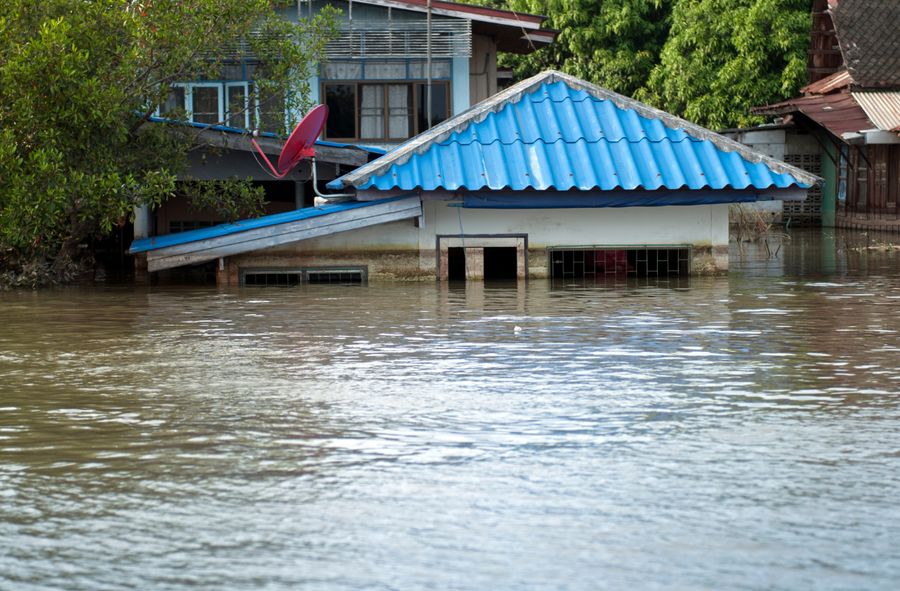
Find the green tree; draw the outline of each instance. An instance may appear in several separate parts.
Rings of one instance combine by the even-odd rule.
[[[281,3],[265,0],[6,0],[0,19],[0,271],[8,282],[29,270],[34,283],[64,279],[70,272],[80,245],[106,233],[133,213],[135,205],[158,205],[174,193],[176,176],[186,165],[188,151],[197,147],[199,134],[187,126],[147,124],[148,119],[165,100],[172,82],[215,77],[227,60],[250,59],[255,63],[261,93],[283,88],[290,112],[298,112],[307,102],[309,73],[334,31],[333,11],[325,11],[312,19],[293,22],[278,15]],[[247,182],[235,180],[214,185],[231,212],[257,208],[261,197]],[[197,191],[207,199],[210,191]]]
[[[653,69],[646,86],[637,96],[663,109],[714,129],[760,123],[761,119],[750,114],[750,108],[795,95],[805,80],[806,54],[811,23],[810,0],[679,0],[673,12],[671,31],[662,51],[660,63]]]
[[[561,31],[555,44],[527,56],[506,56],[505,61],[514,65],[516,77],[525,77],[549,68],[558,69],[621,93],[631,95],[644,85],[652,69],[658,62],[660,52],[667,36],[673,0],[509,0],[508,8],[525,12],[549,15],[547,27]]]

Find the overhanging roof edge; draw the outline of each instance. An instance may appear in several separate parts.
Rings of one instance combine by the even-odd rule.
[[[404,164],[415,154],[425,153],[432,145],[443,141],[455,132],[482,121],[491,113],[496,112],[508,103],[515,103],[542,85],[561,81],[577,90],[582,90],[601,100],[608,100],[623,110],[632,110],[644,117],[659,120],[667,127],[681,130],[697,139],[710,141],[715,147],[727,152],[735,152],[752,163],[762,163],[775,172],[791,175],[801,183],[815,185],[824,182],[821,178],[797,167],[784,163],[731,139],[683,119],[630,98],[556,70],[548,70],[518,83],[488,98],[456,116],[409,140],[385,155],[329,183],[330,188],[353,186],[359,187],[372,177],[385,173],[391,166]]]

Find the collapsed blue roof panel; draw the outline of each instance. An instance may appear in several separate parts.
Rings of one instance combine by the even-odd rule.
[[[329,184],[334,189],[352,185],[358,189],[413,190],[554,189],[558,191],[573,190],[735,189],[806,188],[819,181],[814,175],[775,160],[724,137],[650,107],[558,72],[548,72],[516,85],[406,143],[378,159]]]
[[[152,237],[138,239],[134,240],[128,252],[134,254],[235,234],[251,230],[273,226],[308,219],[317,218],[344,211],[363,208],[399,200],[409,196],[405,195],[375,201],[338,203],[316,208],[306,208],[228,223],[220,224],[211,227]]]

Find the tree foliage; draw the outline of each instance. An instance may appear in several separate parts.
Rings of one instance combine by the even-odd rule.
[[[123,222],[138,205],[156,206],[174,193],[176,176],[185,169],[188,151],[197,147],[199,134],[189,127],[145,123],[165,99],[171,83],[217,76],[224,62],[234,58],[235,48],[248,47],[254,61],[260,87],[290,89],[286,96],[291,112],[300,112],[307,99],[309,70],[324,51],[324,44],[333,32],[333,14],[327,10],[311,20],[293,22],[278,15],[278,2],[263,0],[6,0],[0,22],[0,263],[7,267],[38,261],[47,262],[51,277],[63,275],[79,245]],[[258,208],[259,192],[236,180],[215,185],[230,208],[241,209],[239,203]]]
[[[810,22],[811,0],[506,0],[506,8],[549,16],[548,27],[561,31],[555,44],[526,56],[505,56],[505,64],[514,66],[517,79],[551,68],[559,69],[618,92],[645,100],[660,108],[714,129],[760,122],[750,114],[750,108],[794,96],[804,81]]]
[[[631,95],[644,85],[652,69],[658,62],[660,52],[667,36],[673,0],[509,0],[509,7],[515,10],[549,16],[547,27],[561,31],[555,44],[530,55],[512,59],[516,74],[523,77],[550,68],[558,69],[621,93]]]
[[[795,95],[805,80],[806,57],[810,26],[810,4],[808,0],[679,0],[673,13],[671,31],[662,51],[660,63],[655,67],[639,96],[661,108],[712,128],[749,125],[761,121],[750,114],[750,108]]]

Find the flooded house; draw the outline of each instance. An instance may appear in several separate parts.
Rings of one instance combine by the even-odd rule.
[[[543,278],[666,277],[728,270],[728,205],[771,200],[801,201],[819,178],[694,124],[566,74],[549,71],[513,85],[328,183],[328,190],[341,195],[328,205],[135,242],[131,251],[146,253],[150,271],[214,261],[219,285],[290,285],[306,282],[364,282],[367,278],[463,280]]]
[[[326,59],[309,82],[310,100],[329,106],[329,118],[317,146],[317,178],[324,183],[354,169],[397,145],[468,108],[498,91],[497,52],[530,53],[554,41],[556,32],[542,28],[545,17],[481,6],[434,0],[428,3],[414,0],[298,0],[297,5],[280,8],[283,19],[299,19],[319,11],[327,4],[340,9],[338,36],[326,46]],[[247,130],[255,130],[264,153],[277,156],[282,143],[274,133],[300,119],[300,113],[289,112],[283,96],[256,93],[253,56],[236,52],[235,59],[222,65],[220,78],[173,82],[167,104],[161,105],[153,124],[166,124],[166,113],[186,113],[183,124],[194,127],[205,149],[192,151],[182,180],[217,180],[235,177],[248,178],[265,191],[266,215],[284,214],[314,205],[311,164],[307,161],[283,179],[274,179],[258,164]],[[190,186],[182,182],[180,193],[156,209],[141,208],[135,212],[134,237],[138,239],[163,236],[217,226],[224,221],[216,211],[192,209],[186,194]],[[137,268],[147,267],[142,251],[135,251]]]
[[[809,84],[802,89],[802,96],[755,109],[756,113],[777,116],[781,119],[778,126],[744,131],[742,139],[762,150],[765,142],[792,154],[794,162],[820,174],[826,180],[816,198],[821,210],[805,212],[797,208],[794,212],[811,218],[818,215],[822,225],[866,229],[900,231],[900,2],[880,0],[816,0],[814,4],[808,68]]]

